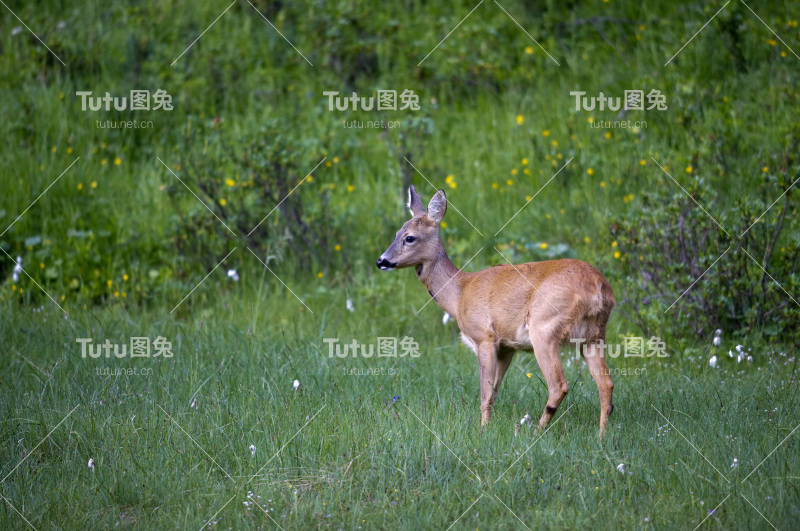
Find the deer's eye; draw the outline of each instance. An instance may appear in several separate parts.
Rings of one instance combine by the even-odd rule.
[[[408,236],[405,238],[405,242],[410,243],[412,243],[417,239],[413,236]]]

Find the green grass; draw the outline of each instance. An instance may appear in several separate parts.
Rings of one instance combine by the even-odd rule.
[[[623,222],[642,229],[631,238],[658,243],[659,233],[645,233],[644,212],[659,216],[686,195],[653,161],[666,167],[728,231],[749,224],[797,178],[800,111],[798,101],[798,2],[748,2],[769,29],[740,2],[731,2],[667,67],[663,64],[724,5],[719,1],[676,6],[671,2],[500,2],[561,63],[557,67],[494,2],[485,2],[422,65],[418,63],[475,5],[469,0],[440,4],[411,0],[380,5],[362,0],[284,4],[252,1],[315,66],[310,66],[245,2],[238,2],[173,66],[169,65],[222,12],[228,2],[47,1],[9,6],[69,65],[63,66],[3,7],[0,12],[0,247],[30,273],[13,281],[13,262],[0,253],[0,481],[0,529],[109,529],[201,529],[213,518],[215,528],[448,529],[609,529],[772,529],[792,529],[800,514],[797,337],[765,332],[791,327],[728,312],[718,267],[695,288],[717,302],[724,329],[719,349],[690,331],[684,302],[664,311],[697,277],[676,271],[661,300],[642,302],[641,277],[613,231]],[[598,441],[599,402],[590,374],[563,349],[570,392],[546,434],[514,429],[526,413],[538,420],[548,393],[532,354],[518,353],[501,389],[490,427],[480,429],[478,363],[443,316],[427,295],[410,270],[381,274],[373,265],[406,218],[404,180],[409,177],[425,200],[442,187],[451,203],[441,235],[453,261],[473,271],[503,262],[495,246],[516,263],[571,255],[595,265],[611,280],[618,303],[607,329],[610,343],[644,334],[630,317],[641,310],[667,343],[668,358],[617,358],[610,367],[645,372],[615,376],[615,400],[607,437]],[[279,154],[298,168],[286,178],[299,180],[325,156],[327,160],[295,194],[339,249],[324,257],[301,260],[282,236],[291,218],[281,207],[262,225],[263,241],[234,237],[159,163],[157,156],[196,190],[190,164],[222,191],[206,201],[223,218],[222,200],[261,220],[275,204],[252,202],[241,155],[228,157],[219,138],[238,149],[277,130],[291,148]],[[572,90],[618,96],[630,88],[664,92],[669,110],[628,113],[649,125],[640,131],[595,129],[590,122],[615,118],[614,111],[575,112]],[[412,113],[329,112],[323,90],[368,95],[384,88],[417,92],[422,109]],[[131,89],[162,89],[173,95],[173,112],[82,112],[76,90],[121,96]],[[155,359],[83,359],[77,337],[122,344],[138,336],[168,338],[175,356]],[[800,219],[793,207],[767,267],[788,294],[799,300]],[[364,343],[409,336],[420,344],[419,358],[329,359],[325,337]],[[382,131],[342,128],[342,120],[401,120],[402,129]],[[94,120],[126,120],[134,116],[156,126],[132,131],[98,129]],[[756,270],[738,280],[777,292],[781,312],[793,302]],[[776,206],[744,245],[780,222]],[[5,230],[77,157],[79,161],[9,229]],[[738,363],[726,355],[741,343],[755,360]],[[286,287],[245,249],[254,246]],[[716,259],[710,242],[700,242],[706,265]],[[236,245],[238,250],[204,281],[212,266]],[[109,375],[102,370],[133,369],[147,374]],[[255,165],[272,179],[273,159]],[[658,262],[661,250],[654,244],[646,259]],[[267,511],[245,503],[250,492]],[[241,281],[227,279],[225,269],[237,269]],[[37,284],[68,312],[65,318]],[[197,249],[226,249],[211,258]],[[188,224],[187,213],[208,224]],[[495,234],[535,194],[513,221]]]
[[[7,346],[2,371],[2,451],[3,495],[37,528],[199,528],[215,514],[221,528],[275,527],[260,508],[243,505],[250,491],[282,528],[446,528],[461,515],[457,528],[523,528],[515,514],[530,528],[695,528],[719,502],[731,495],[707,524],[714,528],[764,528],[768,525],[742,497],[746,497],[779,529],[791,528],[798,512],[796,437],[779,444],[796,427],[797,364],[794,356],[759,355],[751,366],[723,357],[715,371],[703,359],[617,359],[611,366],[644,369],[642,375],[616,376],[615,408],[607,437],[597,440],[598,394],[587,370],[572,362],[565,372],[572,388],[550,429],[540,439],[528,428],[514,436],[514,426],[526,412],[536,419],[544,406],[547,391],[531,354],[519,354],[502,387],[490,428],[480,430],[477,364],[472,353],[457,344],[455,327],[440,324],[438,309],[429,308],[403,327],[365,322],[365,314],[390,311],[391,301],[367,309],[356,299],[356,313],[342,312],[343,300],[331,305],[312,305],[316,311],[287,324],[253,317],[268,309],[252,300],[216,304],[214,318],[178,322],[164,315],[110,310],[62,317],[52,312],[11,312],[3,306],[2,335]],[[82,359],[76,336],[119,342],[132,335],[164,336],[174,342],[172,359]],[[371,343],[376,335],[411,334],[421,345],[419,358],[330,359],[323,336]],[[23,529],[27,524],[6,505],[0,513],[3,528]],[[98,369],[135,368],[152,373],[134,376],[97,376]],[[360,376],[344,374],[351,369],[383,369],[383,375]],[[294,378],[303,384],[293,391]]]

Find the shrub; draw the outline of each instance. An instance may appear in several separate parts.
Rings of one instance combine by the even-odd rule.
[[[788,189],[793,182],[785,172],[782,176],[768,176],[761,196],[743,199],[730,211],[717,218],[724,230],[689,197],[675,187],[661,187],[656,192],[645,193],[641,211],[613,225],[611,231],[628,268],[619,307],[647,333],[670,334],[684,338],[687,328],[698,336],[708,337],[717,327],[738,334],[748,334],[759,331],[766,336],[798,339],[796,324],[800,318],[800,307],[796,302],[800,278],[797,273],[800,241],[797,217],[796,188]],[[718,196],[705,181],[700,180],[687,192],[701,205],[712,205]],[[777,189],[788,191],[764,214],[773,202]]]
[[[271,122],[255,133],[245,135],[234,143],[217,120],[209,127],[187,128],[180,166],[182,183],[174,178],[166,188],[176,213],[169,233],[180,255],[178,274],[182,277],[204,274],[212,268],[236,245],[250,247],[267,263],[291,257],[293,263],[301,270],[309,271],[313,263],[327,269],[342,220],[333,221],[329,207],[331,187],[315,186],[312,199],[304,189],[314,187],[313,177],[307,178],[307,174],[322,157],[316,141],[298,141],[280,129],[277,123]]]

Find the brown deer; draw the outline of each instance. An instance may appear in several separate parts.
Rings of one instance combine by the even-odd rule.
[[[415,189],[410,186],[408,206],[412,216],[398,231],[394,241],[377,261],[377,267],[384,271],[415,266],[417,276],[437,304],[457,321],[464,343],[476,353],[480,369],[481,401],[481,425],[487,426],[499,386],[517,350],[533,351],[548,385],[548,400],[538,426],[541,431],[549,422],[569,390],[559,355],[559,347],[567,338],[585,340],[583,354],[598,388],[600,400],[600,437],[607,427],[607,417],[613,410],[612,399],[613,385],[605,359],[604,344],[607,321],[615,303],[612,286],[596,268],[580,260],[570,259],[526,263],[514,266],[503,264],[473,273],[460,270],[448,258],[439,235],[439,227],[447,207],[447,201],[443,190],[438,190],[429,203],[427,212]]]

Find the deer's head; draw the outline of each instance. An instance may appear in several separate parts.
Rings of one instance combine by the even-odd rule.
[[[427,212],[413,185],[409,189],[409,198],[408,205],[412,218],[403,224],[397,233],[394,241],[376,262],[378,268],[385,271],[416,266],[436,259],[441,253],[443,248],[439,236],[439,225],[446,211],[447,201],[443,190],[438,190],[434,195],[429,203]]]

